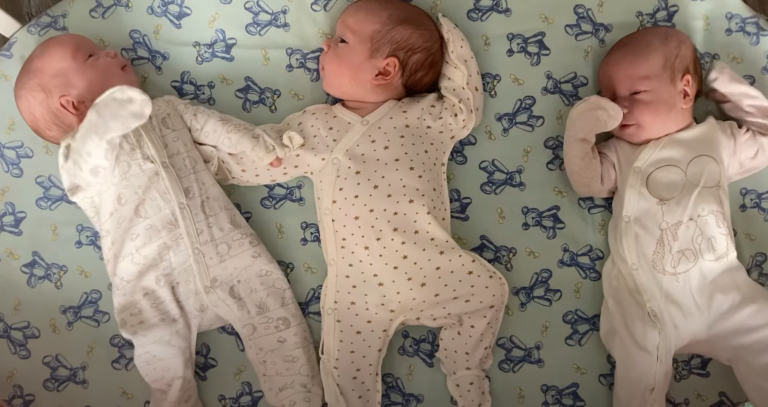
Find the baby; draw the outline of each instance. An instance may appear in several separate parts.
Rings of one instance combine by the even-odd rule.
[[[303,150],[283,158],[283,167],[250,170],[244,163],[252,159],[247,155],[219,150],[220,165],[234,182],[258,184],[284,182],[305,174],[314,181],[322,246],[329,270],[322,292],[321,308],[323,315],[321,355],[321,370],[328,406],[372,407],[382,402],[381,364],[389,341],[398,328],[409,323],[441,328],[439,355],[452,394],[461,407],[491,406],[489,384],[484,372],[492,362],[492,351],[508,296],[508,287],[503,277],[483,259],[462,249],[451,237],[446,171],[448,157],[453,145],[481,122],[483,102],[481,76],[470,46],[460,31],[441,15],[439,29],[428,14],[413,5],[396,0],[358,0],[347,7],[338,20],[334,37],[324,42],[319,67],[325,91],[345,101],[335,105],[315,105],[287,118],[282,124],[261,127],[275,136],[294,130],[306,138]],[[428,93],[438,80],[441,93]]]
[[[725,65],[717,62],[706,76],[709,94],[735,122],[724,122],[709,118],[698,125],[693,118],[693,103],[702,89],[702,72],[695,48],[686,35],[672,28],[646,28],[619,40],[602,62],[597,76],[601,95],[587,98],[572,108],[567,121],[564,150],[566,170],[574,189],[583,196],[614,197],[614,218],[608,230],[611,254],[604,267],[604,299],[601,315],[601,339],[617,362],[613,404],[622,407],[664,406],[676,352],[702,354],[730,365],[750,400],[759,407],[768,405],[768,292],[750,279],[736,256],[729,207],[728,183],[754,173],[768,165],[768,100]],[[596,134],[612,130],[614,138],[595,146]]]
[[[15,90],[17,105],[25,121],[41,138],[59,144],[59,167],[67,195],[81,207],[100,232],[105,265],[111,281],[115,313],[121,333],[135,345],[134,362],[152,390],[152,407],[201,407],[193,374],[196,333],[230,323],[239,332],[244,350],[258,374],[261,387],[270,405],[318,407],[322,404],[322,390],[315,352],[306,323],[283,273],[218,184],[217,178],[230,178],[225,171],[241,170],[234,163],[226,170],[218,166],[217,153],[239,154],[248,158],[248,171],[261,171],[302,144],[301,137],[290,131],[273,138],[245,122],[187,103],[173,96],[152,100],[138,88],[139,81],[129,63],[111,50],[103,51],[88,38],[76,35],[63,35],[46,40],[29,56],[18,77]]]

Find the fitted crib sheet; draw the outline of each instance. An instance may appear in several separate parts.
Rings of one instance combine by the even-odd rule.
[[[609,406],[615,364],[600,342],[601,269],[608,252],[605,234],[612,211],[610,200],[577,197],[564,174],[562,154],[564,119],[573,103],[595,92],[595,69],[610,45],[629,32],[648,25],[672,26],[686,31],[697,46],[704,69],[714,60],[725,62],[764,92],[768,90],[766,57],[768,25],[737,0],[590,0],[590,4],[572,0],[411,0],[432,14],[443,13],[457,23],[471,42],[483,73],[486,106],[482,124],[457,144],[450,157],[447,185],[450,190],[453,236],[460,245],[483,256],[507,278],[512,291],[489,371],[495,406]],[[17,33],[0,52],[0,331],[0,397],[13,406],[147,406],[150,392],[133,365],[133,345],[119,335],[111,302],[111,287],[101,260],[99,234],[63,191],[56,164],[57,148],[35,137],[22,120],[13,101],[13,82],[26,56],[44,39],[67,32],[85,34],[103,47],[113,47],[132,62],[150,96],[174,94],[257,124],[276,122],[311,104],[337,102],[321,90],[318,63],[320,41],[333,33],[335,20],[349,0],[64,0]],[[311,182],[306,178],[257,187],[224,188],[287,274],[316,340],[322,326],[319,302],[325,271]],[[393,337],[384,364],[383,406],[452,406],[435,353],[438,347],[436,330],[409,326]],[[242,342],[230,326],[199,334],[195,370],[205,406],[266,406],[255,373],[242,352]],[[765,244],[768,240],[768,172],[763,172],[731,186],[731,202],[739,256],[756,282],[767,285]],[[733,406],[745,398],[729,368],[698,355],[678,355],[668,406]],[[699,118],[711,112],[713,107],[701,104]]]

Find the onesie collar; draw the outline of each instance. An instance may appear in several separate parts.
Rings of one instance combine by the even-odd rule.
[[[333,106],[333,110],[341,117],[352,123],[357,123],[365,120],[372,123],[376,121],[385,115],[396,106],[400,102],[397,100],[389,100],[364,118],[350,111],[343,106],[341,102]]]

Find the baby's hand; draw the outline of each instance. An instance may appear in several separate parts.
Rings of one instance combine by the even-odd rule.
[[[566,126],[570,131],[585,132],[591,134],[597,134],[610,131],[618,127],[623,119],[623,112],[621,108],[609,99],[599,96],[590,96],[576,104],[569,113]]]
[[[274,168],[280,167],[282,164],[282,160],[280,157],[276,157],[270,164],[270,166]]]
[[[707,94],[707,98],[719,104],[729,103],[731,101],[726,95],[719,91],[715,90],[710,90]]]

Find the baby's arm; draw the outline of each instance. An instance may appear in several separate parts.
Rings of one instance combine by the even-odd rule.
[[[726,165],[729,175],[729,181],[733,181],[750,175],[768,166],[768,99],[757,89],[749,85],[744,79],[734,72],[725,64],[716,62],[708,75],[707,82],[714,100],[720,102],[722,108],[725,113],[736,120],[738,124],[731,121],[718,123],[722,131],[728,135],[724,143],[724,157],[733,157]]]
[[[460,30],[448,19],[440,15],[439,19],[441,32],[445,42],[444,47],[444,60],[441,74],[439,80],[439,88],[442,95],[442,110],[437,112],[439,119],[447,130],[445,134],[465,136],[481,122],[483,112],[484,100],[481,76],[477,62],[468,42]],[[429,110],[431,117],[433,111]]]
[[[617,175],[615,165],[615,157],[612,157],[610,144],[606,143],[595,145],[597,134],[611,130],[619,125],[623,117],[623,113],[620,107],[608,99],[598,96],[591,96],[576,104],[569,113],[567,120],[564,141],[564,159],[567,175],[575,191],[583,196],[612,197],[617,187]]]
[[[256,126],[202,107],[194,106],[177,98],[172,98],[174,106],[188,126],[201,154],[209,161],[215,176],[219,181],[226,184],[257,185],[285,182],[300,176],[311,176],[318,172],[327,162],[335,144],[323,136],[322,132],[318,131],[304,139],[300,136],[304,115],[327,106],[323,105],[314,106],[290,116],[282,124],[275,124]],[[276,157],[282,160],[282,165],[278,167],[268,166]]]

